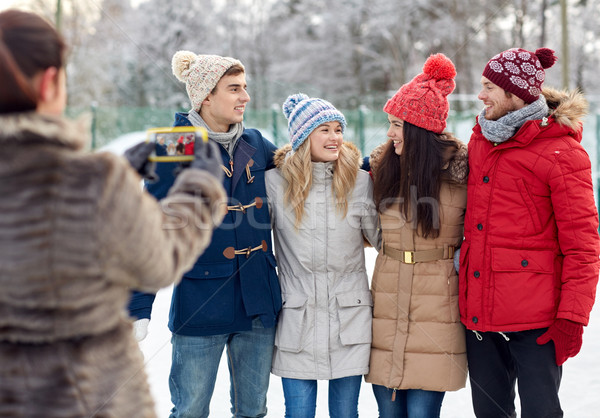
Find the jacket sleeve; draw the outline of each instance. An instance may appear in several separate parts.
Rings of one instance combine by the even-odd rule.
[[[275,229],[276,221],[276,212],[274,206],[276,202],[276,182],[274,172],[270,171],[270,172],[265,173],[265,188],[269,213],[270,217],[271,227],[272,230]]]
[[[598,275],[600,243],[598,233],[598,215],[594,200],[590,159],[581,146],[559,154],[551,171],[549,180],[552,203],[558,231],[558,243],[564,257],[562,269],[560,301],[556,318],[562,318],[586,325],[594,302]]]
[[[102,249],[106,252],[101,259],[105,261],[104,269],[108,279],[144,292],[155,292],[159,289],[181,279],[182,274],[191,268],[197,258],[210,242],[213,229],[219,225],[224,215],[225,193],[221,184],[210,174],[202,170],[187,169],[179,175],[167,196],[159,202],[141,188],[140,177],[118,156],[113,161],[108,161],[100,211],[102,224],[98,226]]]
[[[131,298],[127,309],[132,317],[136,319],[140,319],[144,318],[151,319],[152,306],[156,296],[154,293],[144,293],[133,291],[131,295]]]

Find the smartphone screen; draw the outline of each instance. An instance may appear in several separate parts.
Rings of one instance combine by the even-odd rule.
[[[177,127],[167,128],[151,128],[146,131],[147,135],[146,141],[155,143],[155,153],[148,158],[152,161],[161,162],[192,161],[194,154],[194,148],[196,141],[201,141],[208,142],[207,132],[204,128],[192,127]]]

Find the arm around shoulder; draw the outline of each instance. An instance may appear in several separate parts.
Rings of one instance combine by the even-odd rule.
[[[368,173],[362,170],[360,170],[357,177],[357,191],[362,200],[363,208],[363,214],[361,222],[364,237],[378,252],[381,247],[381,231],[379,225],[379,218],[373,198],[373,183]]]

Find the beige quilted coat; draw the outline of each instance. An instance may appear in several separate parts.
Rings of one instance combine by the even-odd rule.
[[[160,203],[141,190],[140,177],[122,157],[106,153],[93,154],[82,151],[88,129],[83,124],[29,113],[0,116],[0,417],[153,417],[155,413],[144,370],[143,357],[133,336],[131,322],[125,310],[132,288],[153,292],[171,283],[190,267],[210,241],[213,222],[221,223],[222,207],[210,204],[224,197],[223,189],[212,176],[198,170],[187,170],[180,175],[169,196]],[[200,192],[209,200],[203,202],[183,190]]]
[[[405,264],[380,252],[377,258],[372,281],[372,291],[374,304],[373,335],[369,373],[366,377],[367,382],[395,389],[419,389],[435,391],[447,391],[458,390],[466,385],[467,368],[464,327],[460,322],[458,303],[458,278],[451,259],[439,260],[414,264]],[[440,193],[440,236],[435,239],[424,239],[416,234],[414,225],[406,220],[397,207],[393,207],[380,214],[383,243],[400,250],[424,250],[460,245],[463,237],[463,221],[466,204],[466,182],[467,170],[466,149],[463,145],[456,157],[448,166],[455,184],[443,182]],[[374,151],[371,157],[371,167],[376,176],[380,148]]]

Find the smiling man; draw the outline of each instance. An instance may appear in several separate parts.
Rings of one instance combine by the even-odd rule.
[[[173,355],[169,382],[173,407],[171,417],[207,417],[222,352],[227,347],[231,386],[231,410],[234,417],[263,417],[266,413],[266,396],[269,380],[277,315],[281,307],[281,295],[271,243],[270,219],[267,205],[260,198],[265,196],[265,170],[272,168],[275,146],[254,129],[245,129],[242,123],[246,106],[251,99],[247,91],[244,65],[236,59],[212,55],[197,55],[188,51],[178,51],[172,59],[173,72],[180,81],[184,82],[193,108],[189,113],[176,113],[175,126],[206,127],[210,140],[219,144],[225,173],[224,186],[228,196],[228,213],[220,228],[215,229],[211,243],[192,269],[185,274],[180,284],[174,288],[170,310],[169,327],[172,332]],[[135,293],[130,304],[130,312],[136,319],[136,335],[142,340],[146,334],[154,295]],[[161,163],[157,170],[161,181],[146,186],[158,199],[162,198],[174,179],[172,163]]]
[[[467,332],[467,351],[474,410],[477,417],[516,417],[514,402],[517,379],[523,417],[563,417],[558,395],[563,363],[578,353],[582,344],[583,327],[587,324],[594,301],[598,275],[598,218],[593,193],[590,159],[580,143],[582,136],[582,120],[587,110],[587,102],[580,93],[542,88],[545,72],[557,60],[552,50],[543,47],[534,52],[513,48],[495,56],[486,64],[481,81],[482,89],[478,97],[484,105],[468,145],[469,165],[468,194],[465,222],[465,240],[461,248],[459,302],[462,322],[471,332]]]

